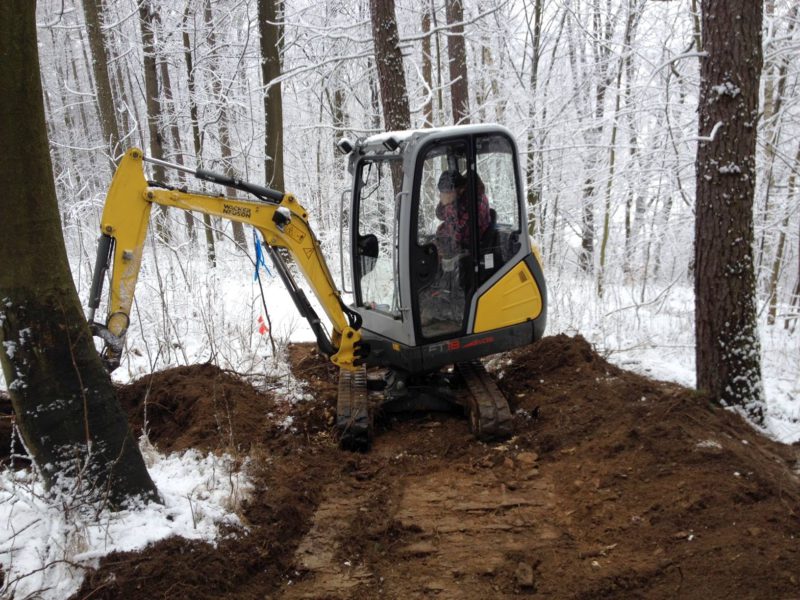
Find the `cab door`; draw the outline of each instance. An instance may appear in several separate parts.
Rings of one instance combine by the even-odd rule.
[[[475,193],[470,168],[470,140],[465,138],[435,141],[423,149],[417,162],[410,233],[412,295],[414,303],[415,333],[420,343],[462,336],[465,332],[471,295],[475,287]]]
[[[515,145],[504,132],[488,132],[435,141],[423,147],[416,162],[410,229],[410,265],[415,321],[415,335],[418,345],[472,334],[477,300],[530,252],[527,236],[523,230],[523,204]],[[458,191],[456,208],[443,209],[444,196],[442,183],[453,177],[463,186]]]
[[[382,157],[378,156],[364,159],[358,163],[354,188],[353,220],[351,226],[351,246],[353,281],[356,309],[362,316],[364,329],[398,342],[411,343],[410,334],[405,331],[401,299],[399,243],[400,227],[399,217],[402,198],[403,174],[402,161],[400,156]]]

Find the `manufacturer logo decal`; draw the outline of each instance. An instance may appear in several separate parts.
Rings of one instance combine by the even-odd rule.
[[[227,204],[223,204],[223,214],[232,216],[236,217],[251,218],[251,214],[252,212],[250,208],[243,207]]]

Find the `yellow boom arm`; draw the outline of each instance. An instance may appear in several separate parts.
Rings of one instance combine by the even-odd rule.
[[[296,288],[286,267],[275,253],[271,254],[281,275],[303,316],[309,319],[323,351],[330,354],[332,362],[344,369],[352,370],[361,355],[360,317],[344,304],[328,268],[317,239],[308,223],[306,211],[291,193],[283,195],[281,200],[253,200],[216,196],[151,186],[145,178],[142,151],[134,148],[126,153],[113,178],[106,200],[100,226],[102,235],[90,298],[90,321],[96,334],[105,341],[104,358],[112,368],[118,366],[140,268],[151,208],[154,204],[207,214],[251,225],[261,232],[268,248],[287,248],[333,325],[327,349],[320,323],[301,290]],[[110,296],[106,326],[93,322],[95,310],[99,304],[105,267],[111,267]],[[280,197],[280,193],[262,188],[275,196]]]

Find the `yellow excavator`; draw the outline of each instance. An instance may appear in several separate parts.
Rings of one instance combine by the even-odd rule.
[[[480,439],[504,438],[512,434],[512,416],[507,402],[478,359],[534,342],[544,334],[547,308],[546,289],[540,258],[527,232],[525,204],[517,150],[512,134],[502,126],[485,124],[385,133],[354,141],[342,139],[337,147],[348,156],[352,185],[348,207],[342,195],[342,226],[340,231],[341,289],[336,285],[306,211],[293,195],[202,169],[195,170],[145,156],[140,149],[130,149],[121,161],[110,186],[100,224],[101,233],[90,292],[88,318],[93,334],[103,340],[102,356],[110,371],[120,363],[153,204],[207,214],[251,225],[263,235],[264,246],[301,315],[309,321],[320,349],[340,370],[336,425],[343,448],[365,450],[371,445],[376,412],[462,409],[468,415],[472,431]],[[248,197],[213,195],[145,179],[144,162],[191,173],[195,178],[244,192]],[[331,323],[328,331],[285,262],[280,248],[286,249]],[[95,322],[108,270],[111,284],[105,323]],[[344,301],[342,290],[353,297],[351,303]]]

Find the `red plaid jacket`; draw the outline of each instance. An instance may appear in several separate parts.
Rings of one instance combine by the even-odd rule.
[[[469,250],[470,239],[469,226],[469,213],[467,201],[463,194],[454,201],[448,205],[438,204],[436,210],[436,215],[442,222],[437,229],[437,239],[440,253],[446,258],[450,258],[464,250]],[[478,223],[480,236],[482,236],[490,226],[491,220],[488,197],[483,193],[478,200]]]

